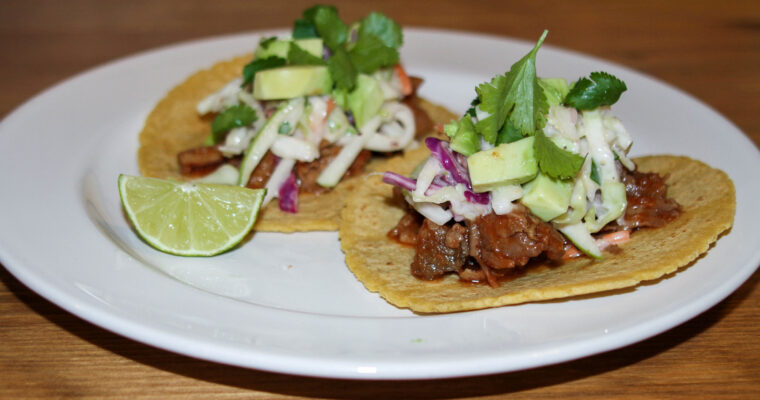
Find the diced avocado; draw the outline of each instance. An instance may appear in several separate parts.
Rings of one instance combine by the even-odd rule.
[[[571,180],[558,180],[550,177],[539,172],[535,179],[524,185],[524,193],[521,202],[530,209],[532,213],[547,222],[561,215],[567,211],[569,206],[573,190],[573,184]]]
[[[549,107],[561,104],[569,91],[569,86],[566,80],[562,78],[540,78],[538,81],[539,85],[543,88],[543,92],[546,97]]]
[[[332,80],[326,66],[286,66],[257,72],[253,85],[253,97],[258,100],[267,100],[288,99],[302,96],[317,95],[329,93],[332,87]]]
[[[287,56],[291,43],[294,43],[307,52],[318,57],[322,58],[323,46],[322,38],[310,38],[308,39],[298,39],[294,40],[284,39],[276,40],[266,43],[263,47],[260,43],[254,54],[254,59],[259,59],[273,57],[287,58]]]
[[[514,142],[499,145],[494,148],[475,153],[468,157],[468,167],[473,189],[477,192],[485,192],[496,186],[514,184],[520,184],[532,180],[538,172],[538,165],[534,153],[534,137],[530,136]]]
[[[384,102],[384,96],[379,84],[373,77],[363,74],[359,74],[357,80],[356,86],[352,92],[348,95],[347,107],[353,113],[357,128],[361,129],[367,121],[378,113]]]
[[[323,43],[322,39],[318,38],[311,38],[309,39],[300,39],[294,40],[294,43],[298,45],[302,49],[311,54],[322,59],[323,55]]]
[[[465,155],[465,156],[469,156],[477,152],[481,146],[480,139],[475,130],[474,123],[469,115],[465,115],[459,122],[453,122],[446,125],[445,129],[447,134],[451,131],[454,132],[450,135],[450,146],[453,150]]]
[[[254,53],[254,59],[261,59],[275,56],[277,57],[286,58],[287,53],[291,42],[290,40],[275,40],[271,41],[265,41],[260,44],[257,48]]]

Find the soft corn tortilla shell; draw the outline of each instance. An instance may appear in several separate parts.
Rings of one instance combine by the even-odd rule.
[[[211,116],[199,117],[196,110],[197,103],[229,82],[239,76],[244,65],[250,61],[252,55],[246,55],[215,64],[209,69],[198,71],[173,89],[160,101],[147,118],[143,130],[139,136],[138,164],[141,175],[165,179],[185,180],[180,171],[176,155],[182,151],[201,146],[210,132]],[[297,214],[281,212],[275,200],[262,209],[254,229],[261,231],[287,232],[323,230],[338,230],[340,215],[346,197],[357,185],[357,179],[349,179],[342,182],[333,190],[318,196],[306,194],[299,195]],[[422,100],[420,104],[435,122],[446,122],[456,117],[444,108]],[[372,162],[368,167],[370,171],[379,162]]]
[[[605,253],[602,261],[595,262],[585,257],[559,266],[540,266],[529,269],[527,273],[496,288],[483,284],[463,284],[454,273],[438,281],[424,281],[413,277],[409,270],[415,253],[412,247],[400,245],[387,238],[386,234],[398,221],[404,212],[391,201],[392,186],[382,183],[380,176],[370,176],[348,200],[344,210],[339,234],[347,265],[368,290],[378,293],[392,304],[419,312],[453,312],[567,297],[631,287],[642,281],[657,279],[687,265],[708,249],[720,234],[732,226],[735,209],[735,192],[733,184],[726,174],[691,158],[675,156],[650,156],[635,160],[641,171],[655,171],[667,177],[668,194],[682,205],[684,212],[678,219],[661,228],[640,230],[631,235],[631,239],[622,245],[619,253]],[[421,149],[405,158],[392,159],[386,166],[388,170],[408,174],[427,154]]]

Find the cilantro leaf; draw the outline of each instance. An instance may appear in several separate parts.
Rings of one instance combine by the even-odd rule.
[[[379,37],[371,34],[360,35],[355,45],[349,52],[349,56],[357,71],[361,73],[371,73],[379,68],[394,65],[399,62],[399,52],[394,48],[386,46]]]
[[[524,138],[521,132],[515,128],[514,124],[509,120],[507,120],[499,132],[495,144],[497,145],[505,143],[511,143]]]
[[[627,88],[624,82],[612,75],[605,72],[594,72],[590,74],[590,78],[582,78],[575,83],[564,99],[564,103],[577,109],[582,110],[590,110],[595,109],[601,106],[608,106],[614,104],[619,99],[621,95]]]
[[[253,82],[255,75],[258,71],[280,67],[286,65],[286,60],[280,57],[272,56],[266,58],[253,60],[243,68],[243,82],[241,86],[245,86]]]
[[[337,87],[332,90],[331,95],[337,106],[345,110],[348,108],[348,89],[344,88],[337,88]],[[329,71],[329,66],[328,69]]]
[[[289,65],[325,65],[326,63],[323,59],[312,54],[306,51],[299,46],[294,42],[290,44],[289,49],[287,55],[287,60]]]
[[[403,36],[401,28],[393,20],[381,13],[377,12],[372,12],[362,20],[359,26],[358,33],[359,38],[366,35],[371,35],[375,36],[381,40],[385,46],[395,49],[397,49],[403,44]]]
[[[484,83],[475,88],[481,102],[479,106],[481,110],[490,114],[489,116],[478,121],[476,125],[477,130],[488,143],[495,144],[500,127],[503,125],[511,108],[505,110],[504,104],[506,100],[507,89],[506,88],[506,79],[504,75],[498,75],[489,82]]]
[[[228,108],[221,113],[217,115],[213,121],[211,126],[214,143],[220,142],[225,137],[222,134],[234,128],[246,126],[251,124],[258,119],[255,111],[249,106],[244,104],[240,104]]]
[[[548,138],[547,138],[543,132],[539,130],[534,134],[534,152],[538,162],[540,170],[545,174],[556,179],[568,179],[574,177],[583,165],[584,158],[577,154],[568,151],[561,148]]]
[[[329,72],[338,89],[350,90],[353,89],[356,84],[358,73],[351,60],[347,51],[343,47],[338,47],[327,62]]]
[[[491,115],[478,122],[477,127],[485,139],[491,143],[495,143],[499,131],[508,117],[516,129],[524,135],[530,135],[541,129],[545,123],[545,115],[548,109],[547,101],[539,84],[536,74],[536,54],[549,31],[545,31],[531,51],[512,66],[506,74],[497,76],[489,82],[480,85],[475,89],[481,101],[480,108]]]
[[[291,130],[291,126],[289,121],[285,121],[279,126],[278,130],[278,134],[285,135],[289,134]]]
[[[259,46],[263,48],[263,49],[267,49],[271,43],[277,40],[277,38],[276,36],[272,36],[267,38],[262,38],[259,42]]]
[[[477,96],[470,102],[471,107],[466,110],[465,115],[469,115],[473,118],[477,118],[477,114],[475,108],[477,106],[480,104],[480,100]]]
[[[293,39],[301,39],[314,38],[318,37],[315,25],[311,22],[304,19],[296,19],[294,23],[292,34]]]
[[[345,43],[348,37],[348,28],[344,22],[338,17],[337,8],[329,6],[316,6],[304,12],[304,18],[308,20],[311,16],[318,35],[323,39],[325,45],[330,49],[334,51],[340,46]]]
[[[316,15],[320,9],[326,9],[337,14],[338,10],[335,6],[327,5],[315,5],[308,8],[302,12],[302,16],[304,20],[314,23]]]

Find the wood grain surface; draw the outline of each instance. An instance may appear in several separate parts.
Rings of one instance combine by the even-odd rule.
[[[237,368],[197,360],[139,344],[81,320],[35,294],[0,267],[0,399],[113,398],[153,399],[314,398],[502,398],[631,399],[760,398],[760,273],[756,273],[731,296],[698,317],[657,336],[625,348],[571,362],[515,373],[443,380],[370,382],[306,378]],[[532,40],[543,27],[551,30],[551,44],[612,60],[653,76],[694,95],[730,119],[758,145],[760,133],[760,1],[587,1],[565,2],[531,1],[393,1],[335,2],[344,20],[355,20],[372,10],[381,10],[404,25],[466,30]],[[171,1],[3,0],[0,4],[0,116],[4,116],[37,93],[63,79],[107,61],[171,43],[215,35],[286,26],[309,4],[303,1]]]

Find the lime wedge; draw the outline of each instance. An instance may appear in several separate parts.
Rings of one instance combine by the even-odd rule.
[[[223,252],[240,243],[253,227],[266,190],[262,189],[250,189],[237,186],[203,183],[188,183],[125,175],[120,175],[118,181],[119,190],[122,204],[126,213],[139,235],[149,244],[159,250],[176,255],[189,256],[212,256]]]

